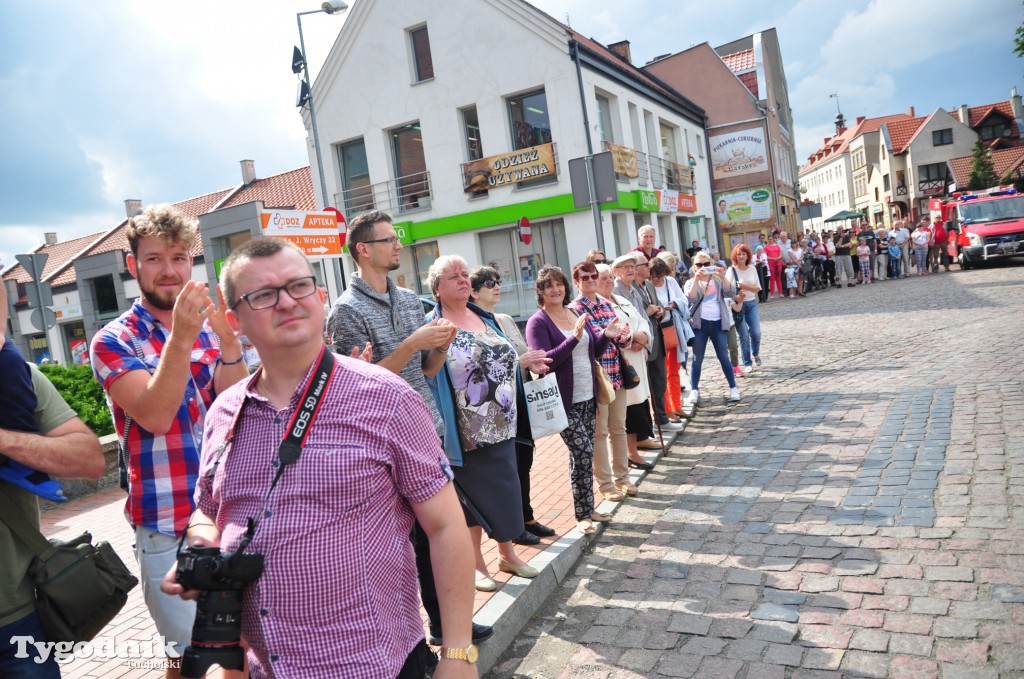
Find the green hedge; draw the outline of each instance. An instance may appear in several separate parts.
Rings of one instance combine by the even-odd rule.
[[[111,415],[106,403],[103,389],[93,376],[92,369],[86,366],[44,365],[39,368],[54,385],[67,403],[71,406],[90,429],[99,436],[114,433]]]

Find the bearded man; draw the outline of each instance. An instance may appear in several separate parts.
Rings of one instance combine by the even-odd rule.
[[[127,222],[126,235],[131,250],[126,259],[129,272],[137,279],[141,295],[128,311],[102,328],[92,340],[90,351],[94,374],[105,390],[122,450],[126,451],[129,487],[125,514],[135,532],[135,549],[146,603],[160,633],[181,652],[190,641],[195,604],[160,592],[160,581],[176,558],[176,547],[194,509],[193,497],[197,478],[205,414],[215,396],[248,375],[241,344],[225,317],[226,306],[218,288],[219,306],[213,306],[207,284],[191,280],[192,252],[198,231],[197,223],[169,204],[150,206]],[[166,677],[178,677],[178,669],[169,668]]]

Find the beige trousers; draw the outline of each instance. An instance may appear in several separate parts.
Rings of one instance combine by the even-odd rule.
[[[620,389],[615,392],[616,399],[609,405],[598,404],[594,446],[594,473],[600,492],[609,492],[615,489],[617,485],[628,483],[628,453],[625,422],[628,394],[626,390]]]

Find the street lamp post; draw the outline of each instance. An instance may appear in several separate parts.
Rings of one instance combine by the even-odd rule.
[[[302,15],[325,13],[331,15],[338,14],[348,9],[348,5],[342,0],[328,0],[323,2],[320,9],[301,12],[296,14],[300,43],[298,54],[293,55],[292,69],[295,74],[302,72],[302,80],[296,102],[296,106],[301,108],[304,104],[308,104],[313,135],[313,141],[320,184],[323,208],[329,206],[331,202],[328,196],[325,174],[320,145],[317,124],[306,56],[301,19]],[[345,289],[344,268],[339,258],[335,265],[335,272],[340,282],[341,289]]]

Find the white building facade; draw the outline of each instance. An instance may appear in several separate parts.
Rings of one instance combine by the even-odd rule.
[[[567,273],[592,248],[602,247],[610,258],[636,246],[636,228],[649,223],[658,230],[658,243],[677,251],[694,239],[714,240],[704,111],[617,54],[586,39],[521,0],[397,0],[385,4],[366,0],[353,4],[345,24],[312,89],[330,203],[349,218],[374,208],[391,213],[404,246],[401,269],[393,273],[397,283],[426,295],[426,269],[441,254],[460,254],[471,264],[495,265],[502,277],[503,300],[498,310],[523,319],[537,309],[532,284],[541,265],[554,263]],[[602,206],[599,229],[592,210],[573,206],[568,160],[603,151],[610,144],[616,155],[614,200]],[[523,216],[532,222],[532,243],[521,242],[517,225]]]

